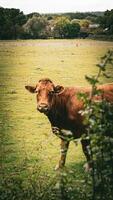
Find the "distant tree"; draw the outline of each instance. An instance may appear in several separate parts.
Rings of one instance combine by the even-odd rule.
[[[47,37],[46,32],[46,28],[48,23],[46,18],[41,16],[37,16],[33,15],[33,17],[28,19],[29,20],[25,23],[27,24],[24,24],[23,29],[24,27],[24,32],[27,36],[35,39],[38,38],[45,38]]]
[[[92,16],[87,16],[85,19],[93,23],[98,23],[98,17],[94,16],[96,17]]]
[[[72,20],[69,26],[68,32],[69,30],[68,35],[69,36],[67,37],[72,38],[78,37],[78,35],[80,31],[80,27],[79,23],[77,23]]]
[[[82,20],[80,23],[81,27],[85,28],[86,30],[88,28],[90,23],[92,23],[88,20]]]
[[[66,17],[59,17],[56,21],[54,27],[54,37],[59,38],[72,38],[77,37],[80,30],[80,25],[78,23],[72,22]]]
[[[22,11],[21,13],[19,9],[11,9],[10,12],[10,20],[12,25],[13,37],[14,39],[18,38],[19,32],[21,30],[21,26],[26,22],[26,18],[24,14],[23,13]]]
[[[46,17],[49,22],[49,20],[53,20],[53,18],[54,18],[52,14],[48,14],[44,16]]]
[[[21,39],[34,38],[32,39],[39,38],[47,38],[51,37],[56,38],[75,38],[79,36],[84,38],[88,36],[89,33],[96,35],[99,34],[109,35],[113,36],[113,8],[110,12],[108,9],[105,13],[101,12],[88,12],[82,13],[78,12],[74,13],[48,14],[44,14],[42,15],[36,12],[32,13],[26,15],[18,9],[11,8],[13,9],[4,8],[0,7],[0,39],[16,39],[23,38]],[[99,23],[100,25],[99,30],[95,29],[92,33],[88,28],[90,23],[95,23]]]
[[[113,8],[111,11],[107,10],[104,14],[104,16],[102,16],[98,17],[98,20],[102,28],[106,29],[107,28],[108,29],[108,33],[111,34],[113,34]]]
[[[81,37],[79,38],[84,38],[84,40],[87,36],[88,38],[89,32],[89,26],[91,23],[92,22],[86,19],[83,19],[82,21],[81,19],[79,23],[81,27],[79,36]]]
[[[4,13],[4,8],[0,7],[0,39],[3,39],[4,29],[5,16]]]
[[[41,16],[39,13],[35,12],[31,13],[30,13],[26,15],[27,17],[27,19],[34,17],[32,16],[37,16],[37,17]]]
[[[21,26],[26,22],[26,18],[24,14],[18,9],[8,9],[0,8],[0,39],[17,39],[20,35]]]
[[[96,14],[92,12],[83,12],[85,13],[81,12],[83,13],[79,12],[74,12],[76,13],[66,13],[62,14],[62,16],[66,16],[70,18],[71,20],[76,19],[86,19],[88,17],[94,17],[95,19],[96,15]]]
[[[66,28],[70,22],[68,18],[66,17],[59,17],[57,18],[56,19],[53,31],[55,39],[56,38],[65,38],[67,34],[66,31],[67,33]]]

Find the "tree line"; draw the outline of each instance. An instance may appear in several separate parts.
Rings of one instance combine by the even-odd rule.
[[[102,34],[106,35],[113,34],[113,10],[104,12],[104,13],[100,12],[82,13],[76,12],[78,13],[73,13],[51,14],[47,14],[31,13],[27,15],[26,15],[21,11],[18,9],[10,8],[12,9],[4,8],[0,7],[0,38],[1,40],[6,39],[37,39],[58,38],[75,38],[80,37],[84,38],[91,34]],[[99,26],[99,27],[95,29],[96,28],[90,29],[90,25],[93,24],[97,24],[98,22]]]

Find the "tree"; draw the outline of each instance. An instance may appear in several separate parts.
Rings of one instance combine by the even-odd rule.
[[[90,23],[92,23],[88,20],[81,20],[80,24],[82,28],[87,29],[88,28]]]
[[[54,37],[59,38],[73,38],[77,37],[80,30],[80,26],[79,24],[69,20],[67,17],[59,17],[56,21],[55,23],[53,33],[54,31]]]
[[[111,11],[107,10],[104,14],[105,15],[98,18],[100,24],[102,28],[106,29],[107,28],[108,29],[108,33],[111,34],[113,34],[113,8]]]
[[[79,24],[74,22],[70,22],[67,26],[67,38],[74,38],[78,37],[78,35],[80,31],[80,25]]]
[[[69,19],[66,17],[58,17],[55,22],[54,29],[53,28],[53,33],[55,38],[65,38],[67,33],[66,32],[66,25],[67,27],[69,23]]]
[[[24,32],[27,36],[35,39],[38,38],[45,38],[47,37],[46,32],[46,28],[48,23],[46,18],[41,16],[37,16],[33,15],[33,17],[28,19],[28,20],[24,26],[23,25],[24,31]]]
[[[0,39],[17,39],[20,35],[21,26],[26,22],[26,18],[24,14],[18,9],[8,9],[0,8]]]

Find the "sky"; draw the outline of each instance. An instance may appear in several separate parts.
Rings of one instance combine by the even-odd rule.
[[[26,14],[33,12],[46,13],[50,13],[71,12],[77,12],[96,11],[104,11],[108,9],[109,10],[113,9],[113,0],[0,0],[0,6],[6,8],[18,8]]]

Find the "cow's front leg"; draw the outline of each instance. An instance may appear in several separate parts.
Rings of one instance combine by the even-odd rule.
[[[69,141],[68,141],[61,139],[61,157],[59,161],[59,163],[55,168],[55,170],[59,169],[64,167],[66,159],[66,157],[69,145]]]
[[[52,130],[53,134],[55,134],[57,136],[61,135],[60,134],[60,129],[58,127],[52,126]]]
[[[88,162],[84,165],[85,171],[90,171],[92,168],[91,156],[89,147],[90,143],[90,141],[86,139],[82,139],[81,142],[83,151],[86,157],[87,161]]]

